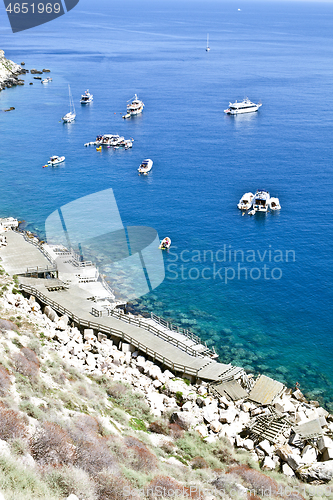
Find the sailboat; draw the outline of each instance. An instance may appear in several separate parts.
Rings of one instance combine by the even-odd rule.
[[[207,42],[206,51],[210,51],[209,42],[209,34],[207,34]]]
[[[71,92],[70,87],[70,85],[68,85],[69,91],[69,98],[70,110],[67,114],[62,117],[62,119],[65,123],[69,123],[75,120],[76,116],[75,110],[74,103]]]

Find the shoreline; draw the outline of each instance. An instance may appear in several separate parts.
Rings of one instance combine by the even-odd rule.
[[[163,363],[159,363],[150,355],[143,357],[141,345],[128,342],[125,338],[107,334],[97,323],[90,328],[64,313],[60,316],[47,304],[42,295],[32,293],[15,278],[14,293],[4,291],[1,303],[6,311],[12,309],[24,313],[45,330],[45,335],[67,363],[85,372],[119,378],[138,388],[133,377],[128,376],[127,367],[134,367],[149,376],[153,382],[155,396],[150,401],[146,392],[148,403],[156,416],[161,416],[169,407],[164,407],[164,396],[182,394],[171,416],[171,420],[187,430],[194,430],[208,443],[220,438],[227,438],[233,447],[248,450],[263,469],[274,470],[278,467],[287,475],[300,477],[303,481],[323,480],[324,474],[333,476],[333,441],[328,437],[333,435],[333,417],[315,401],[307,401],[299,389],[289,389],[279,382],[262,375],[255,379],[250,373],[245,380],[232,378],[228,381],[218,380],[210,383],[197,377],[192,379],[184,372],[185,382],[176,372],[171,373]],[[196,392],[196,398],[188,397],[191,391]],[[173,388],[172,382],[175,377],[178,381]],[[250,379],[251,383],[245,392],[246,384]],[[171,380],[171,389],[167,384],[167,380]],[[122,314],[130,318],[135,316]]]

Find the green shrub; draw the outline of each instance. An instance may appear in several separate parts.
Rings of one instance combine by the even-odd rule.
[[[147,431],[147,428],[144,422],[141,420],[135,417],[134,417],[130,419],[129,424],[133,429],[143,431]]]

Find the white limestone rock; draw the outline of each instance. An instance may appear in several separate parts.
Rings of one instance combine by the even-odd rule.
[[[238,413],[236,409],[234,408],[229,408],[226,410],[220,410],[219,415],[219,419],[222,423],[226,423],[230,424],[234,422],[236,418],[237,413]]]
[[[274,460],[269,456],[266,456],[264,459],[262,466],[262,469],[265,470],[274,470],[276,466],[276,464]]]
[[[247,450],[250,451],[252,451],[254,448],[254,442],[250,439],[248,438],[244,440],[243,443],[242,447]]]
[[[222,429],[223,425],[222,427],[222,423],[217,420],[210,422],[210,429],[215,433],[219,433]]]
[[[198,433],[202,439],[208,437],[209,434],[207,426],[205,424],[201,424],[194,428],[194,431]]]
[[[274,451],[274,447],[271,446],[271,445],[267,439],[260,441],[258,445],[258,446],[267,456],[271,456],[272,455]]]
[[[303,481],[310,482],[314,481],[327,482],[331,481],[333,477],[333,460],[328,461],[320,463],[317,462],[309,467],[304,467],[297,471],[297,474]]]
[[[5,441],[0,439],[0,456],[3,457],[9,457],[11,454],[10,448],[9,444]]]
[[[332,439],[327,436],[323,436],[318,440],[317,445],[318,449],[320,453],[322,453],[326,450],[325,449],[329,448],[333,449],[333,443]]]
[[[53,322],[57,322],[59,318],[58,317],[57,313],[49,306],[47,306],[49,305],[45,306],[44,311],[43,311],[46,316]]]
[[[295,475],[294,471],[293,470],[287,463],[283,463],[282,466],[282,470],[283,474],[289,477],[294,477]]]
[[[204,407],[203,411],[203,415],[204,419],[207,423],[211,423],[211,422],[219,419],[217,403],[213,404],[213,403],[206,406]]]
[[[75,494],[71,494],[65,499],[68,500],[79,500],[79,499]]]
[[[317,454],[316,449],[309,445],[306,445],[302,451],[301,456],[302,460],[306,465],[310,465],[316,462],[317,460]]]
[[[182,412],[176,411],[178,412],[174,412],[171,416],[171,421],[177,423],[181,427],[186,430],[189,430],[193,428],[199,424],[202,423],[202,419],[199,418],[188,412]]]

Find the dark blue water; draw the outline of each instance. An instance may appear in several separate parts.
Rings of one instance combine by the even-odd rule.
[[[165,255],[166,279],[158,288],[140,300],[138,305],[192,329],[219,350],[221,360],[245,366],[248,370],[264,373],[293,386],[297,381],[309,396],[329,403],[333,401],[332,346],[332,243],[333,3],[312,2],[164,2],[93,2],[82,0],[70,13],[44,26],[13,35],[2,12],[1,23],[1,45],[10,59],[26,62],[26,67],[51,68],[53,82],[45,86],[27,76],[35,85],[9,89],[0,94],[0,109],[15,106],[15,112],[0,114],[1,132],[0,177],[1,188],[0,213],[26,219],[30,229],[43,233],[45,218],[57,207],[82,196],[112,187],[125,225],[150,225],[162,236],[170,235],[174,246],[170,255]],[[282,212],[242,217],[236,206],[243,192],[264,188],[281,200]],[[94,147],[84,148],[83,143],[94,139],[98,133],[116,133],[136,139],[132,150],[105,150],[98,154]],[[223,113],[229,102],[245,97],[264,103],[258,113],[231,118]],[[146,104],[142,116],[124,122],[120,116],[135,91]],[[58,121],[68,109],[67,84],[70,83],[77,108],[77,122],[66,126]],[[154,168],[148,178],[138,178],[136,170],[143,158],[153,158]],[[41,168],[51,154],[66,155],[66,161],[59,169]],[[79,107],[79,95],[88,87],[95,96],[92,106]],[[204,51],[209,31],[211,52]],[[230,263],[228,251],[223,263],[223,249],[232,250]],[[244,268],[238,276],[238,263]]]

